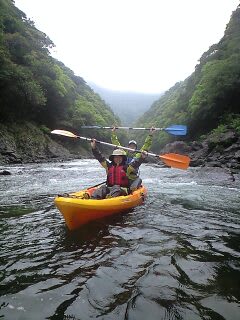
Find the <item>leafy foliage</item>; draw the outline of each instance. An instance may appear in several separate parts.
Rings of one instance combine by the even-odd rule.
[[[14,6],[14,1],[8,0],[0,0],[0,103],[1,107],[0,112],[0,122],[27,121],[33,121],[47,132],[49,128],[54,128],[59,127],[69,129],[74,128],[78,130],[80,126],[95,123],[106,125],[110,123],[119,123],[119,120],[101,98],[96,94],[92,90],[81,77],[77,77],[72,71],[59,61],[51,57],[50,50],[55,46],[50,39],[42,32],[36,29],[33,22],[27,18],[25,14]]]
[[[81,125],[103,125],[120,124],[120,120],[105,103],[86,83],[82,78],[77,76],[61,62],[51,57],[50,52],[54,45],[47,35],[35,28],[34,22],[28,19],[24,13],[15,7],[13,0],[0,0],[0,122],[4,123],[16,121],[34,121],[45,132],[52,128],[72,129],[78,131]],[[240,88],[240,7],[239,5],[232,15],[223,37],[218,43],[211,46],[201,57],[193,73],[185,81],[177,83],[160,97],[144,115],[137,121],[136,126],[154,127],[166,127],[173,124],[184,124],[188,126],[188,135],[185,139],[194,139],[212,131],[213,137],[230,127],[240,132],[240,116],[239,112]],[[176,138],[161,131],[154,139],[153,151]],[[109,137],[109,132],[91,131],[92,136],[102,139]],[[140,144],[145,138],[146,133],[143,132],[140,138],[138,133],[137,139]],[[82,133],[90,134],[82,130]]]
[[[229,23],[226,27],[225,34],[218,44],[212,45],[207,52],[203,54],[193,74],[188,77],[184,82],[177,83],[152,105],[149,111],[144,114],[135,125],[142,126],[146,126],[165,127],[172,124],[184,124],[188,125],[188,136],[184,139],[195,139],[215,129],[214,134],[216,134],[228,127],[239,130],[240,125],[240,109],[239,107],[240,95],[240,7],[240,6],[233,12]],[[175,138],[171,136],[167,136],[161,132],[154,140],[154,148],[156,149]],[[144,137],[142,135],[142,142]]]

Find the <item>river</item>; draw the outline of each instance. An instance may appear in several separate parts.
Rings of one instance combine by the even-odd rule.
[[[100,319],[109,320],[182,320],[223,320],[239,320],[240,313],[240,180],[237,174],[234,181],[226,170],[217,168],[190,168],[186,171],[164,168],[147,164],[141,165],[141,176],[148,191],[148,197],[144,204],[130,212],[94,222],[73,232],[68,231],[63,219],[53,203],[54,197],[58,194],[79,190],[105,180],[105,172],[95,160],[76,160],[67,162],[6,166],[0,168],[11,172],[10,176],[0,176],[0,291],[0,319],[15,320],[69,319],[78,320]]]

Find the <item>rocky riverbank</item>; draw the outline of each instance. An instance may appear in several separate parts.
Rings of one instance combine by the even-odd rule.
[[[161,150],[161,154],[172,152],[175,153],[184,154],[188,155],[191,159],[190,166],[195,167],[199,166],[214,167],[219,167],[228,168],[231,172],[236,173],[240,171],[240,136],[237,132],[232,130],[227,130],[229,131],[223,133],[216,136],[210,135],[202,141],[193,141],[188,143],[181,141],[176,141],[172,143],[168,144]]]
[[[43,162],[59,160],[68,160],[76,158],[84,158],[89,157],[90,152],[83,148],[77,141],[69,140],[62,138],[50,136],[49,132],[47,132],[46,128],[40,128],[31,123],[25,123],[23,124],[17,124],[9,126],[0,124],[0,165],[9,164]]]
[[[46,128],[40,128],[31,123],[16,124],[16,125],[9,127],[0,124],[0,165],[21,163],[42,162],[88,158],[93,158],[89,149],[89,145],[84,142],[80,145],[78,141],[59,137],[55,137],[46,132]],[[190,166],[195,167],[199,166],[228,168],[232,174],[240,172],[240,135],[231,129],[226,132],[216,136],[210,135],[201,141],[193,141],[189,143],[182,141],[176,141],[168,144],[161,150],[160,154],[171,153],[187,154],[191,159]],[[155,159],[149,159],[151,163]]]

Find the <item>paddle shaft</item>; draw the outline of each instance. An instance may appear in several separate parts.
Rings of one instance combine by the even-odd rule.
[[[152,156],[160,159],[166,163],[164,164],[170,165],[168,166],[175,167],[181,169],[185,169],[188,167],[190,160],[187,156],[172,154],[158,155],[150,152],[146,152],[146,153],[148,156]],[[101,141],[95,139],[96,143],[97,143],[118,148],[136,153],[140,153],[144,151],[145,150],[142,150],[134,149],[117,145]],[[91,142],[93,140],[90,138],[83,137],[79,136],[76,136],[77,138],[89,141]]]
[[[96,142],[96,143],[109,146],[125,150],[133,152],[140,153],[144,151],[144,150],[133,149],[131,148],[121,146],[105,142],[94,139]],[[76,138],[83,140],[85,140],[91,142],[93,141],[93,139],[85,137],[80,136],[76,136]],[[159,155],[147,152],[148,155],[156,157],[159,157]]]
[[[188,168],[190,162],[190,158],[186,156],[171,153],[162,155],[158,155],[153,153],[147,152],[147,156],[148,155],[159,158],[167,165],[171,167],[173,167],[181,169],[187,169],[187,166]],[[53,130],[51,133],[79,139],[91,142],[93,141],[93,139],[76,135],[73,133],[68,131],[62,130]],[[94,139],[96,143],[97,143],[117,148],[121,148],[121,149],[133,152],[140,153],[144,151],[145,150],[142,150],[134,149],[117,145],[101,141]]]
[[[149,131],[153,128],[149,128],[135,127],[109,127],[105,126],[107,127],[95,126],[83,126],[80,128],[85,129],[115,129],[113,128],[118,129],[135,130],[145,130]],[[154,128],[154,130],[159,131],[165,130],[165,128]]]
[[[89,190],[89,189],[97,187],[107,182],[106,180],[93,186],[88,187],[87,190]]]
[[[115,126],[117,127],[111,126],[100,126],[96,125],[90,126],[87,125],[80,128],[85,129],[121,129],[134,130],[157,131],[164,131],[168,133],[173,135],[182,136],[187,134],[187,127],[184,125],[172,125],[166,128],[157,128],[151,127],[153,128],[135,127],[123,127]]]

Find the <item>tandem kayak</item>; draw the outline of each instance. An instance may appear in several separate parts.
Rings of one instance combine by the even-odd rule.
[[[147,194],[147,189],[143,186],[138,189],[132,193],[126,196],[121,196],[112,198],[108,198],[99,200],[91,199],[86,199],[86,194],[90,196],[97,187],[94,187],[74,193],[64,195],[60,195],[55,198],[54,202],[56,206],[64,217],[66,224],[70,230],[74,230],[87,223],[91,221],[112,215],[128,211],[133,208],[142,204]]]

